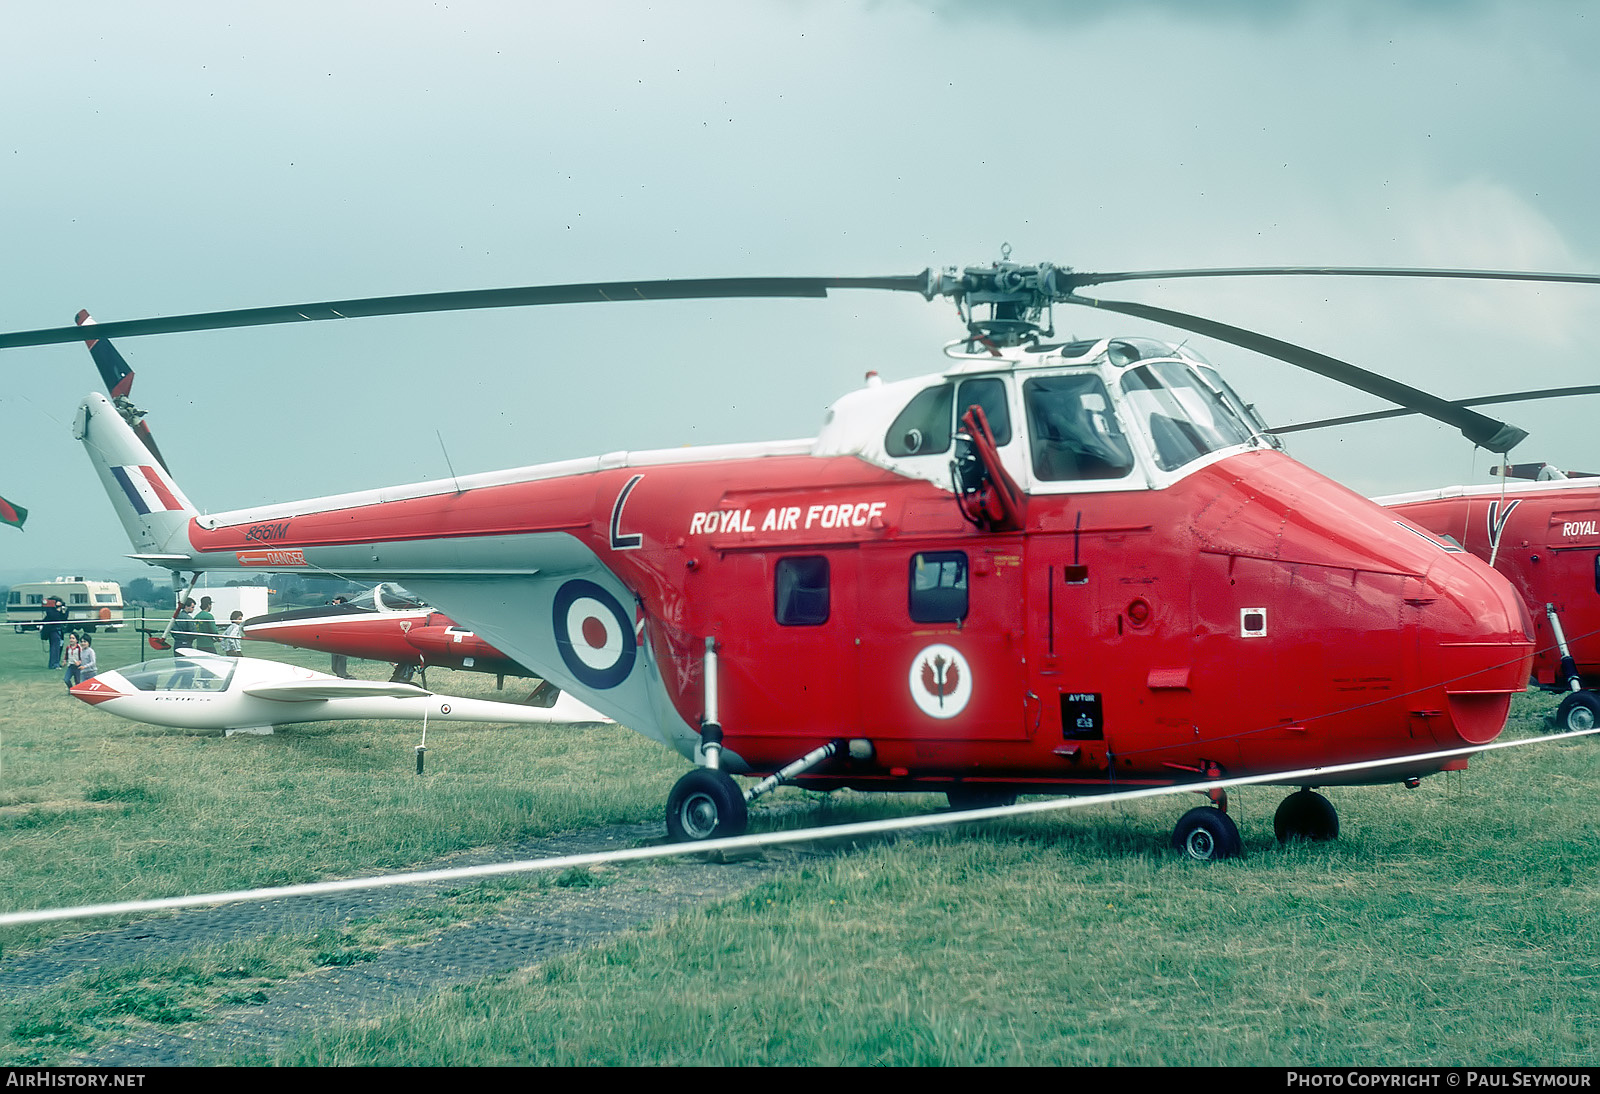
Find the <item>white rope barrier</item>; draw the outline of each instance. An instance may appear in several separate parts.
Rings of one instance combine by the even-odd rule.
[[[364,890],[414,884],[482,878],[631,861],[677,857],[941,827],[1176,794],[1261,784],[1324,785],[1327,777],[1349,772],[1399,766],[1600,734],[1598,728],[1418,754],[1405,757],[1317,767],[1266,774],[1135,789],[977,809],[843,824],[825,827],[744,835],[719,839],[544,858],[392,874],[304,884],[0,914],[0,926],[6,926]]]

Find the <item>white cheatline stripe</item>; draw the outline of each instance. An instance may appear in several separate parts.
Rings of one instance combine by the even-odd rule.
[[[1395,766],[1600,734],[1599,728],[1384,759],[1190,783],[1169,785],[996,807],[852,823],[823,827],[502,863],[411,872],[278,887],[0,914],[0,926],[5,926],[330,893],[553,870],[609,863],[673,857],[945,826],[1154,797],[1268,783],[1322,785],[1321,779],[1344,772]]]

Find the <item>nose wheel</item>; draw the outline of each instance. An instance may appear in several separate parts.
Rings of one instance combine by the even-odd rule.
[[[1209,862],[1238,857],[1243,854],[1242,839],[1234,821],[1219,809],[1208,806],[1193,808],[1181,817],[1175,828],[1171,842],[1173,847],[1190,859],[1201,862]]]
[[[744,834],[748,824],[747,806],[742,792],[731,776],[718,769],[698,768],[684,775],[674,787],[668,799],[666,821],[669,837],[676,842],[692,842]]]

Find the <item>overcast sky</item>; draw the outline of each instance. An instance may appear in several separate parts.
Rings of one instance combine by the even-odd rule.
[[[9,5],[0,24],[0,210],[4,216],[0,330],[63,325],[83,306],[103,320],[383,294],[620,278],[892,274],[1013,257],[1099,270],[1266,264],[1332,264],[1600,270],[1600,219],[1592,209],[1600,167],[1600,15],[1581,2],[1143,2],[601,3],[68,3]],[[219,510],[447,475],[472,472],[625,449],[813,435],[828,404],[874,368],[893,380],[941,369],[940,343],[959,334],[949,303],[856,292],[823,300],[592,305],[132,339],[119,345],[139,376],[134,390],[181,485],[202,509]],[[1100,292],[1206,314],[1298,342],[1451,397],[1597,381],[1600,289],[1289,279],[1112,287]],[[75,405],[99,379],[81,345],[0,353],[0,494],[32,511],[24,532],[0,526],[0,580],[141,572],[69,426]],[[1484,480],[1489,459],[1448,428],[1411,419],[1292,438],[1293,454],[1367,494]],[[1377,400],[1234,349],[1194,340],[1275,424],[1381,407]],[[1515,457],[1599,470],[1591,400],[1505,408],[1504,416],[1533,432]],[[1058,319],[1075,336],[1170,331],[1085,311]]]

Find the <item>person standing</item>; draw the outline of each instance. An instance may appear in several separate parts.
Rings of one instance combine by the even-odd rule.
[[[192,598],[187,598],[182,601],[178,610],[175,614],[171,630],[172,643],[175,657],[179,649],[193,649],[196,638],[194,623],[194,611],[195,603]]]
[[[242,656],[243,615],[242,611],[235,610],[231,615],[229,621],[222,633],[221,646],[221,654],[232,657]]]
[[[52,596],[45,599],[41,638],[48,643],[48,669],[56,671],[61,670],[61,656],[63,640],[63,634],[68,615],[60,599]]]
[[[93,678],[97,673],[97,664],[95,652],[92,647],[92,642],[90,636],[84,635],[79,648],[80,659],[79,672],[81,681]]]
[[[200,610],[195,616],[195,648],[201,652],[214,654],[216,650],[215,636],[218,632],[214,616],[211,610],[212,598],[205,596],[200,600]]]
[[[80,645],[76,634],[68,633],[64,652],[64,661],[65,667],[64,680],[65,686],[69,689],[79,682],[80,664]]]

